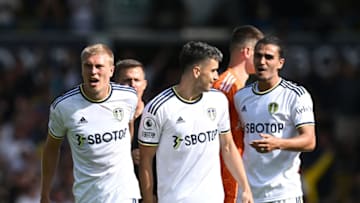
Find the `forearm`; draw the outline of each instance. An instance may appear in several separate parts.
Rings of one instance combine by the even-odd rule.
[[[134,120],[131,120],[129,123],[129,131],[131,138],[132,143],[134,140]]]
[[[55,174],[59,158],[59,149],[51,149],[51,146],[45,145],[42,155],[42,159],[41,168],[42,172],[41,173],[41,196],[46,199],[50,197],[51,186],[53,178]]]
[[[222,148],[222,156],[225,164],[228,169],[234,178],[238,183],[244,192],[245,191],[250,191],[250,187],[247,178],[245,170],[242,159],[234,143],[229,143],[228,145]]]
[[[153,176],[152,161],[142,160],[140,162],[139,171],[140,183],[142,194],[143,202],[146,203],[153,203],[153,186],[154,180],[153,182],[154,177]]]
[[[278,148],[283,150],[296,151],[301,151],[305,152],[314,150],[316,144],[315,129],[314,125],[306,125],[308,126],[303,126],[297,129],[298,133],[298,135],[296,135],[290,138],[285,139],[281,139],[278,143]]]

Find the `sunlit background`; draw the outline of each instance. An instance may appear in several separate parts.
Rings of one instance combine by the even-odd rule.
[[[305,0],[299,1],[275,0],[101,0],[0,0],[0,172],[0,203],[7,202],[26,203],[39,202],[40,162],[40,151],[47,134],[47,125],[49,104],[57,95],[81,82],[80,73],[80,52],[88,44],[98,42],[106,43],[113,49],[116,59],[133,58],[141,61],[145,64],[149,86],[145,94],[146,100],[178,81],[180,72],[177,66],[177,56],[182,43],[191,40],[202,40],[216,46],[222,50],[225,56],[220,68],[220,72],[226,68],[228,57],[228,42],[231,31],[236,25],[249,24],[257,26],[267,34],[275,34],[282,38],[287,44],[285,69],[281,72],[282,76],[306,87],[312,94],[315,106],[318,145],[314,152],[304,154],[301,172],[304,178],[305,199],[307,203],[351,203],[360,202],[359,144],[360,120],[359,112],[360,100],[360,1],[350,0]],[[72,164],[69,149],[65,141],[51,198],[58,203],[72,203]]]

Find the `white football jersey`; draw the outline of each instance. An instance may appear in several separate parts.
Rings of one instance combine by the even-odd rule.
[[[66,136],[68,140],[71,149],[74,166],[74,180],[73,191],[76,202],[85,202],[83,203],[98,202],[107,203],[120,202],[125,199],[140,198],[139,184],[134,173],[133,163],[131,155],[131,139],[129,131],[129,122],[132,118],[138,101],[135,90],[132,88],[111,83],[111,92],[109,97],[101,101],[93,101],[86,97],[81,86],[79,86],[67,92],[55,100],[50,107],[49,130],[49,134],[55,138],[62,139]]]
[[[186,203],[200,202],[215,203],[223,202],[224,195],[221,177],[219,156],[220,150],[220,142],[219,137],[223,133],[229,132],[230,128],[228,108],[228,103],[227,99],[223,93],[217,90],[213,89],[208,92],[204,92],[201,97],[195,101],[188,101],[180,97],[176,92],[174,88],[168,88],[161,93],[148,103],[144,109],[138,135],[139,143],[143,145],[154,146],[158,146],[156,154],[158,186],[157,190],[159,203],[179,202]]]
[[[284,150],[275,150],[268,153],[259,153],[249,145],[251,141],[257,139],[261,139],[260,133],[270,134],[276,137],[283,138],[289,138],[297,135],[297,128],[303,125],[315,125],[313,109],[313,103],[310,95],[304,88],[282,78],[277,85],[271,89],[263,92],[258,91],[257,86],[257,82],[247,86],[236,93],[234,97],[235,105],[237,111],[241,119],[242,125],[244,128],[244,149],[243,160],[255,202],[267,202],[294,197],[302,196],[302,189],[299,171],[300,167],[300,152],[296,152]]]

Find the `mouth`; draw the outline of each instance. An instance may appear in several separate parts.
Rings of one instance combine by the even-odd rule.
[[[95,78],[91,78],[89,81],[89,84],[93,86],[94,85],[96,85],[99,81],[99,80]]]
[[[258,73],[266,71],[267,70],[263,67],[256,67],[256,70]]]

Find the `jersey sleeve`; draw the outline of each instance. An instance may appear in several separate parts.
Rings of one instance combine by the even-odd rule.
[[[230,121],[229,108],[229,104],[228,100],[224,94],[219,92],[219,96],[220,94],[218,101],[219,102],[218,105],[220,114],[219,115],[219,125],[218,123],[220,134],[222,134],[226,133],[230,131]]]
[[[136,94],[134,95],[135,94],[131,94],[131,98],[130,102],[132,107],[131,111],[130,118],[133,118],[135,114],[136,108],[138,104],[138,98]]]
[[[301,125],[315,124],[314,112],[313,107],[313,102],[310,94],[305,90],[305,93],[297,97],[292,110],[292,118],[296,127],[298,127],[303,126]]]
[[[64,132],[67,130],[65,130],[63,121],[60,110],[58,108],[56,108],[60,106],[52,107],[54,106],[50,106],[49,120],[48,125],[48,133],[54,137],[55,138],[59,139],[63,139],[66,133]]]
[[[141,119],[138,131],[138,142],[143,145],[152,146],[157,146],[160,140],[161,126],[160,128],[161,124],[159,121],[159,115],[162,113],[158,111],[156,114],[149,112],[149,106],[152,104],[150,103],[145,106]]]

